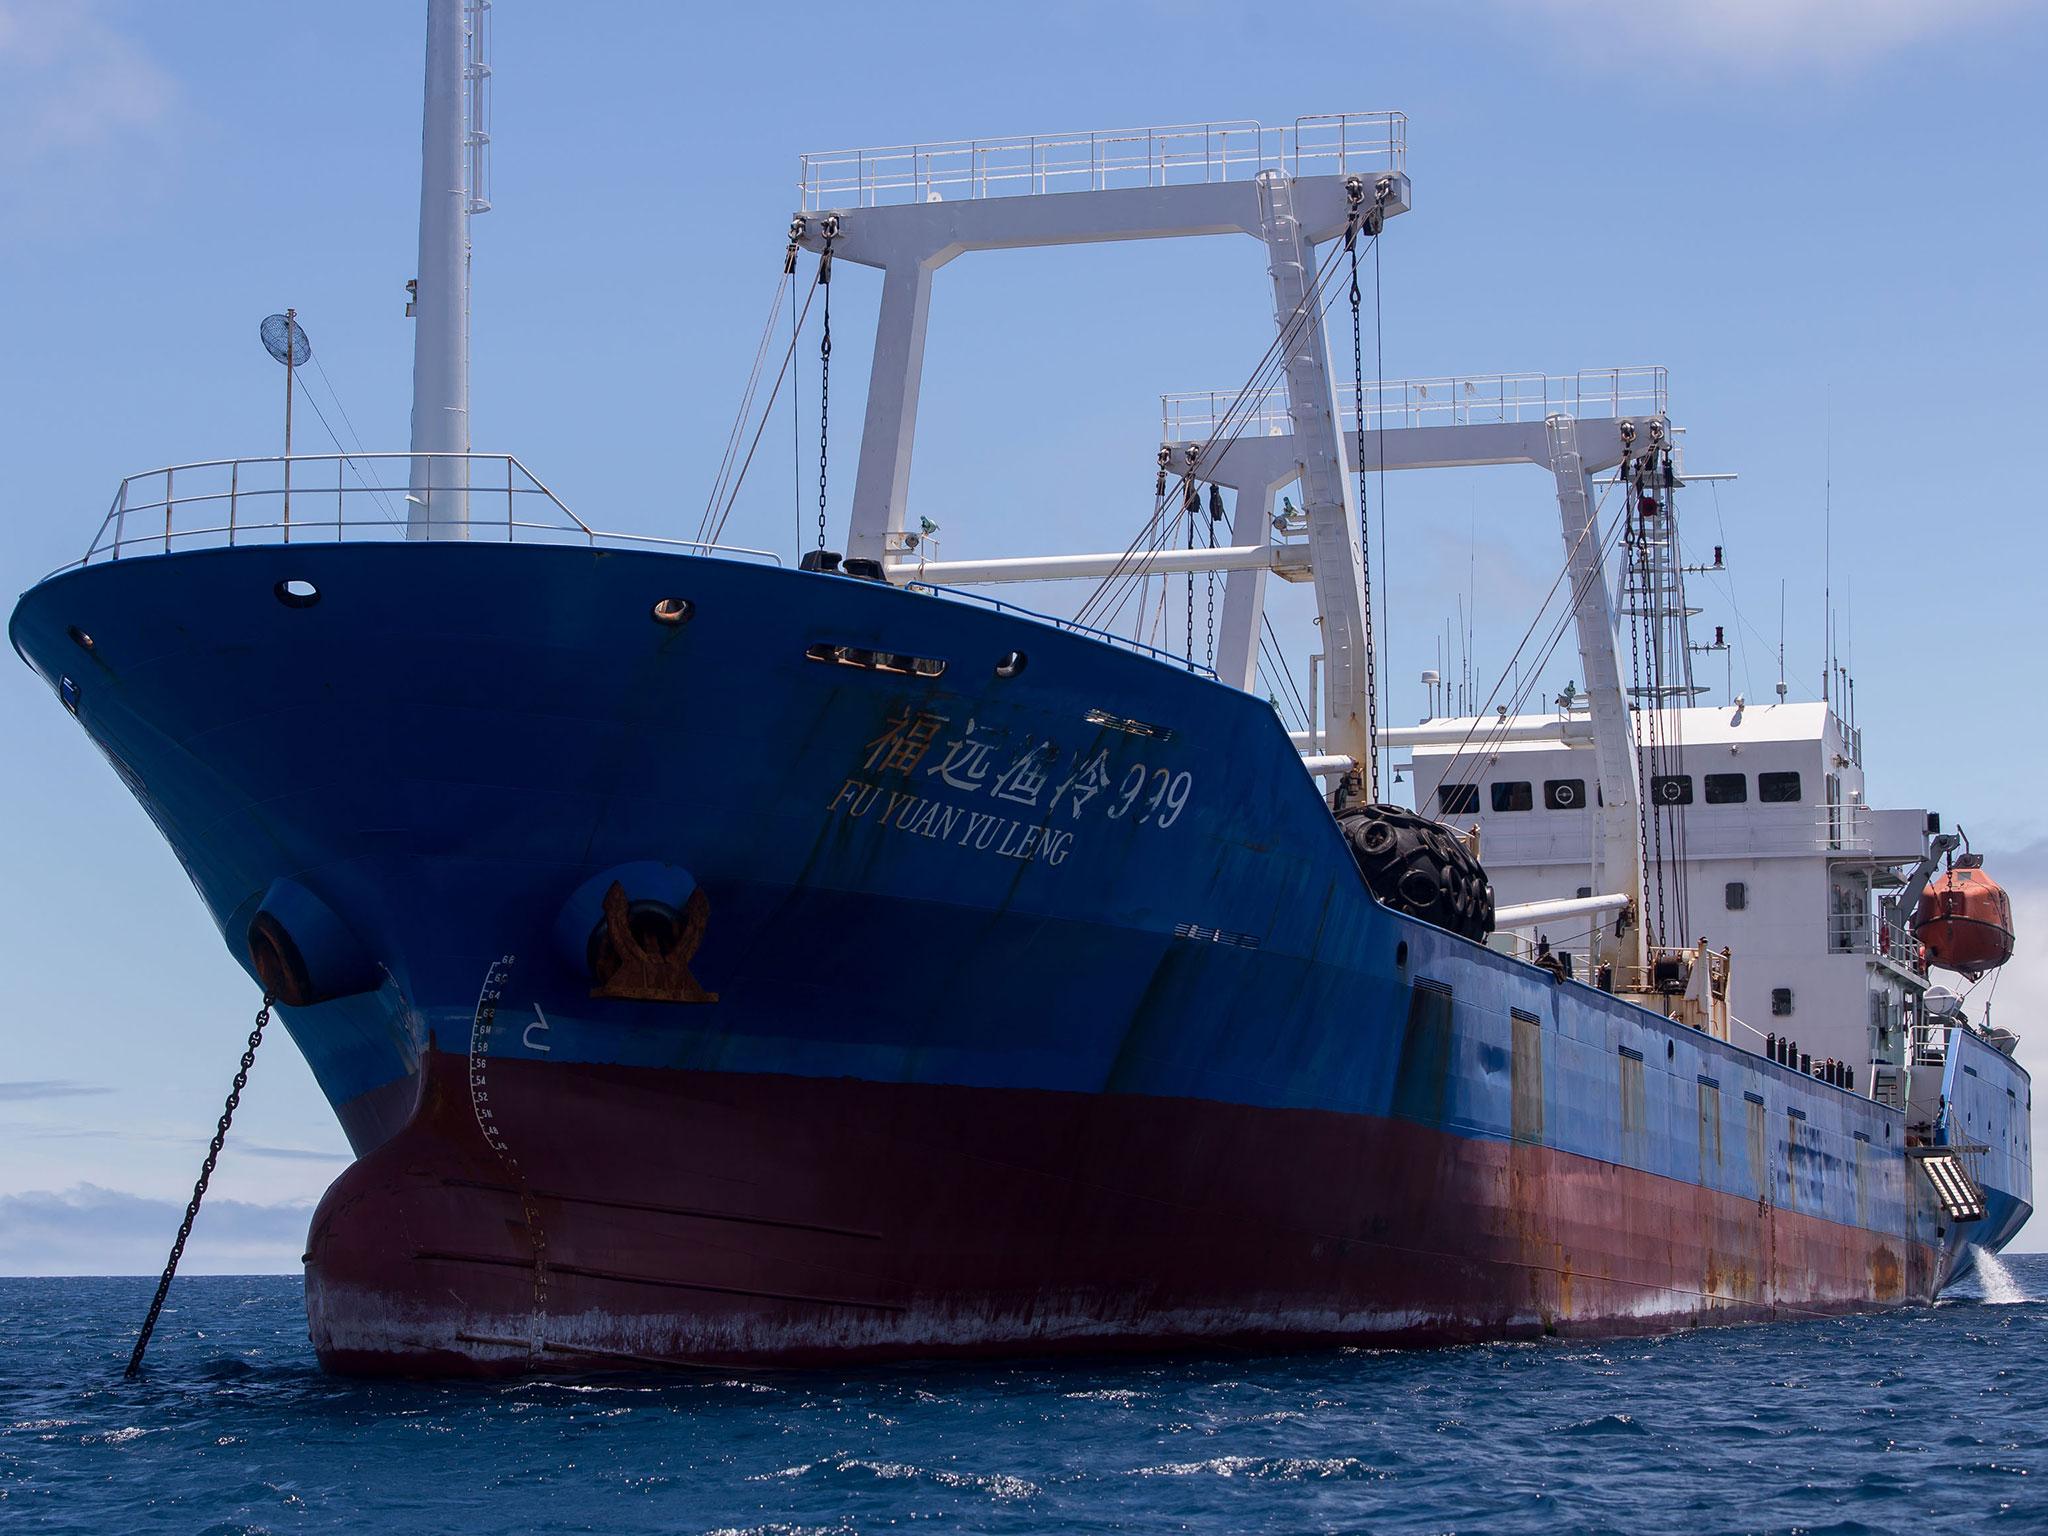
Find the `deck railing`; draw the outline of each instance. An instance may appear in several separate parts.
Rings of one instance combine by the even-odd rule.
[[[432,506],[434,539],[666,548],[782,562],[770,551],[598,529],[586,523],[513,455],[480,453],[419,455],[401,452],[276,456],[202,461],[147,471],[124,479],[87,552],[71,566],[198,548],[278,543],[373,541],[406,538],[413,512]],[[414,465],[418,463],[424,497],[415,500]]]
[[[195,549],[271,544],[399,541],[408,537],[409,514],[417,507],[435,507],[432,539],[664,549],[784,563],[772,550],[598,529],[590,526],[512,455],[383,452],[281,456],[203,461],[148,471],[124,479],[86,554],[60,569]],[[1021,607],[975,592],[913,581],[907,588],[974,604],[1053,626],[1213,679],[1214,668],[1127,636]],[[416,501],[411,478],[413,461],[432,458],[439,484],[422,484],[427,495]],[[458,533],[449,520],[450,501],[467,510],[466,532]]]
[[[1104,629],[1008,603],[978,591],[913,580],[904,584],[904,589],[966,602],[1037,622],[1105,643],[1213,680],[1217,675],[1213,667],[1170,650]]]
[[[1702,802],[1684,807],[1683,848],[1687,861],[1824,854],[1848,860],[1897,865],[1919,857],[1920,812],[1887,810],[1854,802],[1831,805],[1746,803],[1708,806]],[[1488,862],[1504,865],[1587,862],[1591,857],[1593,818],[1584,810],[1548,811],[1539,806],[1531,812],[1485,814],[1484,841]]]
[[[1830,953],[1882,957],[1907,970],[1924,974],[1924,967],[1917,944],[1903,927],[1890,920],[1852,912],[1831,914],[1828,923],[1828,940]]]

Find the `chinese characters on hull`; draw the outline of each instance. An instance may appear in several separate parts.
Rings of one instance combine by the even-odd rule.
[[[1049,738],[1016,735],[968,717],[958,728],[949,716],[901,702],[864,750],[858,770],[844,780],[825,811],[850,820],[872,819],[889,828],[1019,860],[1058,865],[1068,856],[1077,825],[1093,815],[1167,830],[1178,821],[1192,792],[1192,774],[1135,762],[1114,768],[1107,748],[1064,749]],[[961,801],[975,796],[990,808],[985,812]]]

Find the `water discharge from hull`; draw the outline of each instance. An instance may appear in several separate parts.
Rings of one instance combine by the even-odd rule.
[[[1984,1304],[2001,1305],[2027,1302],[2033,1300],[2011,1271],[1994,1252],[1984,1247],[1972,1245],[1971,1256],[1983,1293]]]

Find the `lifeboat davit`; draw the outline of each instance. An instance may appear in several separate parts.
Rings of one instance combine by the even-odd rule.
[[[1974,978],[2005,963],[2013,955],[2015,940],[2008,894],[1983,872],[1981,855],[1964,854],[1956,858],[1953,867],[1925,888],[1918,905],[1914,931],[1930,963]]]

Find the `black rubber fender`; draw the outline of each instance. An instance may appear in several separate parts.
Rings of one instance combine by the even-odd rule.
[[[1371,892],[1382,904],[1477,942],[1485,942],[1493,930],[1495,913],[1493,890],[1483,868],[1449,827],[1406,808],[1383,803],[1346,807],[1337,813],[1338,825]]]

